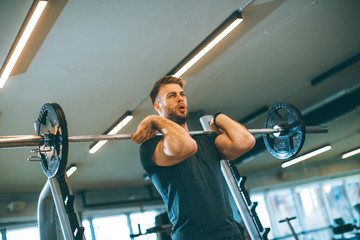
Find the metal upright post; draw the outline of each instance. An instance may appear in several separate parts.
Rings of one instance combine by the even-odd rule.
[[[221,163],[221,169],[227,184],[240,213],[242,219],[250,236],[252,240],[262,239],[261,235],[260,234],[257,229],[257,226],[255,225],[251,215],[249,214],[249,210],[247,205],[238,188],[238,186],[233,176],[230,168],[227,162],[228,161],[222,160]]]
[[[37,215],[39,231],[41,240],[53,239],[57,239],[57,232],[58,234],[57,228],[57,224],[56,211],[51,191],[50,186],[50,180],[48,180],[44,186],[40,194],[38,202]]]
[[[49,182],[57,212],[60,222],[63,234],[65,239],[68,240],[72,240],[74,239],[74,235],[72,231],[71,225],[65,208],[65,204],[63,200],[58,180],[54,177],[55,178],[49,178],[48,181]]]

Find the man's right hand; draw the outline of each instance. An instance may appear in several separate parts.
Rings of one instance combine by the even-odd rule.
[[[152,115],[150,115],[148,116],[142,120],[138,127],[136,132],[132,135],[132,141],[138,144],[141,143],[142,143],[156,136],[157,132],[157,130],[152,122],[152,120],[154,116]]]

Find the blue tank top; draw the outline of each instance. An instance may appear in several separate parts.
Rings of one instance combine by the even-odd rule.
[[[226,183],[222,174],[220,164],[221,157],[215,145],[215,141],[216,135],[196,135],[192,137],[196,140],[198,147],[196,154],[185,160],[175,165],[167,167],[157,166],[152,160],[152,156],[157,145],[162,137],[156,137],[142,144],[140,148],[140,158],[144,169],[162,197],[167,209],[169,218],[173,225],[172,235],[171,236],[173,240],[211,240],[223,238],[235,235],[240,233],[239,228],[233,217],[232,209],[229,202]]]

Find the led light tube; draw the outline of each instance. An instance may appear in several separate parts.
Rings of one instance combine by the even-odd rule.
[[[66,172],[68,177],[70,177],[77,169],[76,165],[72,165]]]
[[[113,128],[107,135],[112,135],[116,134],[127,124],[133,119],[133,117],[132,115],[128,115]],[[93,146],[88,152],[92,154],[99,150],[102,146],[108,142],[108,140],[104,140],[106,141],[100,141]]]
[[[344,159],[360,153],[360,148],[353,150],[349,152],[345,153],[342,155],[342,159]]]
[[[13,69],[30,36],[46,6],[47,5],[47,1],[39,1],[39,2],[26,27],[22,35],[21,36],[19,41],[10,57],[10,58],[5,67],[0,78],[0,88],[3,88]]]
[[[172,76],[176,77],[179,77],[185,72],[192,66],[200,59],[218,43],[235,28],[244,20],[242,18],[238,18],[236,19],[235,19],[233,23],[232,23],[216,37],[208,44],[198,53],[182,67]]]
[[[100,141],[93,146],[89,151],[89,153],[93,154],[94,153],[98,151],[106,142],[107,144],[107,140],[105,141]]]
[[[112,135],[116,134],[127,124],[133,119],[133,116],[131,115],[129,115],[127,116],[108,133],[107,135]]]
[[[299,157],[283,163],[281,166],[283,168],[285,168],[300,162],[312,157],[313,157],[327,151],[329,151],[332,147],[329,145],[326,146],[311,152]]]

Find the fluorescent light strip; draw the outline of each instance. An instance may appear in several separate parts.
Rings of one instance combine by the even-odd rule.
[[[244,20],[242,18],[238,18],[231,24],[215,38],[198,53],[188,62],[172,76],[177,77],[179,77],[185,72],[192,66],[200,59],[218,43]]]
[[[342,159],[344,159],[360,153],[360,147],[359,149],[355,149],[355,150],[345,153],[342,155]]]
[[[107,134],[108,135],[112,135],[116,134],[127,124],[133,119],[133,117],[132,115],[128,115]],[[102,146],[108,142],[108,140],[103,140],[105,141],[100,141],[93,146],[88,152],[92,154],[99,150]]]
[[[72,165],[66,172],[68,177],[70,177],[77,169],[76,165]]]
[[[89,153],[93,154],[94,153],[98,151],[107,141],[107,140],[103,141],[100,141],[93,146],[89,151]]]
[[[9,60],[0,78],[0,88],[3,88],[15,65],[29,38],[39,19],[44,9],[47,4],[47,1],[39,1],[39,2],[24,31]]]
[[[127,124],[133,119],[133,116],[131,115],[126,116],[117,126],[116,126],[106,135],[113,135],[117,133]]]
[[[313,157],[327,151],[329,151],[332,147],[329,145],[326,146],[311,152],[299,157],[286,162],[281,165],[282,168],[285,168],[307,159]]]

